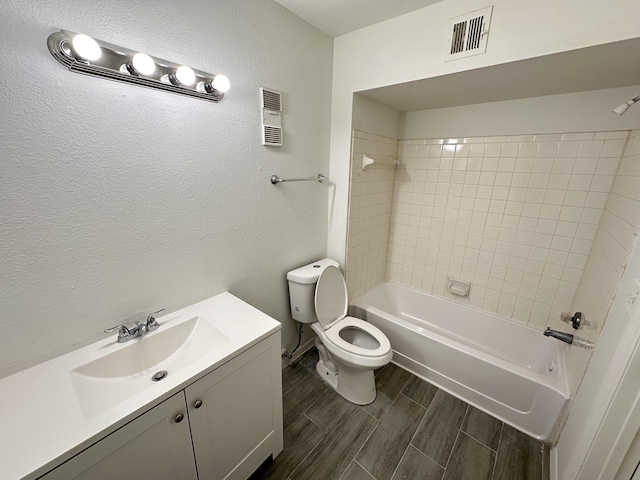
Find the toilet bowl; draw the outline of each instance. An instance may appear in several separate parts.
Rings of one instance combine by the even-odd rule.
[[[374,370],[388,364],[392,357],[392,350],[388,339],[379,329],[363,320],[346,315],[348,305],[346,284],[336,262],[330,259],[325,259],[289,272],[287,276],[289,283],[292,317],[301,323],[310,323],[312,330],[318,335],[315,343],[319,353],[319,360],[315,368],[321,378],[345,398],[353,403],[362,405],[374,402],[376,395]]]

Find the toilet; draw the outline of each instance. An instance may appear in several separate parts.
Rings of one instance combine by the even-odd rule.
[[[365,405],[374,401],[376,397],[374,370],[388,364],[393,356],[389,340],[379,329],[363,320],[347,316],[348,301],[346,284],[336,261],[327,258],[288,272],[287,276],[292,316],[295,321],[309,324],[318,337],[315,342],[320,357],[315,369],[321,377],[344,398],[355,404]]]

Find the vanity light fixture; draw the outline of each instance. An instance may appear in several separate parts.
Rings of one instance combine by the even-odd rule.
[[[148,55],[140,52],[135,54],[130,61],[123,65],[130,74],[135,75],[151,76],[155,73],[156,69],[156,64],[152,58]]]
[[[54,58],[72,71],[164,90],[216,102],[220,101],[230,86],[229,78],[221,74],[215,75],[161,59],[95,39],[87,35],[62,30],[50,35],[47,42],[50,51]]]

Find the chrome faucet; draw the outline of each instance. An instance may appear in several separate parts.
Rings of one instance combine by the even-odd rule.
[[[543,335],[552,337],[571,345],[574,340],[574,335],[559,331],[550,329],[548,326],[547,328],[543,333]]]
[[[570,345],[581,347],[586,349],[590,349],[594,348],[595,344],[589,340],[563,332],[551,329],[548,327],[542,334],[548,337],[552,337],[557,339]]]
[[[117,343],[124,343],[135,338],[142,336],[159,328],[159,324],[154,316],[161,313],[166,309],[163,308],[159,310],[151,313],[147,317],[146,321],[142,323],[135,321],[136,326],[132,328],[129,328],[121,324],[104,330],[105,333],[110,333],[118,329],[118,334]]]

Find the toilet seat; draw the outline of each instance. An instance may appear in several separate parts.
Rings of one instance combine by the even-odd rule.
[[[390,342],[383,332],[373,325],[360,319],[353,317],[346,317],[335,323],[325,331],[325,338],[337,347],[354,354],[369,357],[377,357],[387,355],[391,349]],[[369,335],[378,342],[379,346],[373,349],[370,349],[357,346],[346,341],[340,336],[340,332],[344,329],[350,327],[358,329]]]
[[[391,350],[390,343],[382,331],[373,325],[357,318],[347,316],[347,287],[343,276],[337,267],[330,265],[325,268],[318,278],[315,291],[315,310],[320,324],[324,330],[324,337],[336,347],[351,354],[366,357],[380,357],[388,355]],[[339,333],[346,328],[353,328],[364,332],[372,337],[380,345],[376,348],[370,349],[357,346],[343,339]]]

